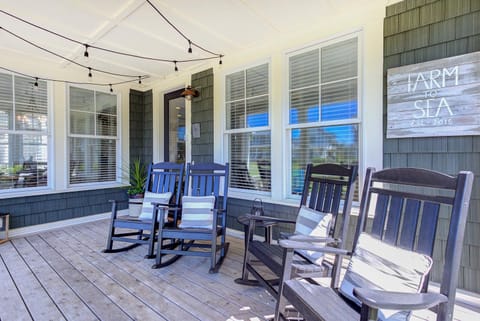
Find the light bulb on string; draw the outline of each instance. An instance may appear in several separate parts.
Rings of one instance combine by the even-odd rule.
[[[222,59],[223,55],[220,55],[219,58],[219,65],[222,65]]]
[[[140,75],[138,78],[138,84],[142,84],[141,77]]]
[[[114,93],[113,92],[112,84],[109,84],[110,88],[110,93]]]
[[[88,58],[89,56],[88,50],[89,46],[88,44],[84,44],[85,48],[84,55],[85,58]]]
[[[38,77],[35,77],[35,80],[34,87],[38,87],[39,86],[38,81]]]
[[[89,78],[92,78],[91,67],[88,67],[89,72],[88,75]]]
[[[175,65],[174,69],[177,73],[178,72],[177,61],[174,61],[174,67]]]
[[[188,53],[192,53],[192,49],[191,44],[192,44],[190,40],[188,40],[189,44]]]

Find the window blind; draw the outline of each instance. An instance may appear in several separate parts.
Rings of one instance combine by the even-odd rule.
[[[271,168],[270,164],[271,146],[271,138],[270,131],[257,131],[255,132],[231,134],[229,139],[230,151],[229,159],[231,166],[230,187],[254,190],[267,191],[271,191]]]
[[[70,107],[69,114],[69,149],[70,153],[69,162],[69,183],[73,185],[75,184],[105,182],[111,182],[116,180],[117,137],[117,99],[116,95],[75,87],[70,87],[69,92]]]
[[[38,86],[34,86],[35,80],[31,78],[12,74],[0,73],[0,189],[36,187],[47,185],[48,152],[48,94],[46,81],[38,80]]]
[[[318,164],[328,162],[343,164],[357,164],[359,155],[358,146],[359,141],[358,108],[358,39],[353,38],[326,45],[320,45],[311,50],[297,54],[293,53],[289,57],[289,122],[291,153],[291,190],[293,194],[301,193],[305,168],[308,163]]]
[[[270,130],[265,128],[269,126],[269,93],[268,64],[264,64],[226,75],[226,99],[225,103],[226,109],[226,128],[229,139],[229,161],[231,165],[230,182],[230,187],[253,190],[271,191],[271,171],[270,167],[271,153],[271,139]]]

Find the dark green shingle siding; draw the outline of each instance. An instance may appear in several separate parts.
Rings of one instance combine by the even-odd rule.
[[[424,62],[473,52],[480,51],[480,0],[407,0],[395,4],[386,8],[384,43],[384,73],[390,68]],[[449,137],[433,137],[390,139],[385,139],[383,146],[385,167],[423,167],[454,175],[462,170],[472,170],[476,176],[480,175],[480,136],[451,136]],[[459,287],[468,290],[480,293],[480,180],[476,177],[473,190],[462,257]],[[438,236],[436,242],[443,242],[447,227],[445,223],[440,222]],[[442,267],[432,270],[432,280],[438,280]],[[384,97],[384,130],[386,130],[386,97]],[[441,259],[441,253],[434,253],[434,261]],[[383,91],[386,95],[385,80]]]

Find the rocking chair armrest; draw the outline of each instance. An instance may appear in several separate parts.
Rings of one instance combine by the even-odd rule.
[[[151,202],[151,203],[154,207],[158,208],[162,207],[163,208],[167,208],[173,210],[178,209],[180,208],[175,207],[171,207],[169,204],[156,202]]]
[[[444,295],[437,293],[411,293],[395,292],[371,289],[363,288],[354,288],[353,293],[362,303],[370,307],[377,309],[411,310],[427,309],[448,301],[448,298]]]
[[[301,242],[320,243],[324,243],[331,244],[331,243],[335,244],[339,244],[341,243],[341,239],[337,238],[327,237],[319,237],[307,235],[293,234],[295,235],[289,235],[287,238],[288,240]]]
[[[345,256],[350,254],[350,252],[344,249],[329,246],[314,244],[311,242],[303,242],[286,239],[287,240],[280,240],[279,243],[280,246],[287,249],[300,250],[306,250],[320,252],[337,255],[345,255]]]
[[[295,224],[296,222],[297,221],[282,218],[267,216],[260,216],[249,214],[245,214],[245,218],[246,216],[249,220],[258,221],[263,221],[281,223],[290,223]]]

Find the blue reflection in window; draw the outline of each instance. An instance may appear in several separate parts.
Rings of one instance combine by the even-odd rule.
[[[341,144],[350,145],[356,143],[356,126],[352,125],[339,125],[341,126],[324,127],[325,132],[327,132],[335,136],[336,138],[337,143]]]
[[[355,100],[348,101],[338,102],[327,104],[323,104],[321,109],[322,111],[322,121],[340,120],[345,119],[351,119],[357,117],[357,101]]]
[[[268,126],[268,113],[266,112],[262,113],[252,114],[247,115],[247,127],[255,127]]]
[[[185,140],[185,132],[186,130],[184,126],[180,126],[182,127],[178,127],[177,132],[177,138],[180,140]]]
[[[317,122],[319,121],[319,110],[318,105],[314,105],[316,106],[312,106],[308,107],[306,111],[302,109],[294,107],[293,106],[290,110],[290,124],[306,123]],[[301,122],[300,118],[305,118]]]

